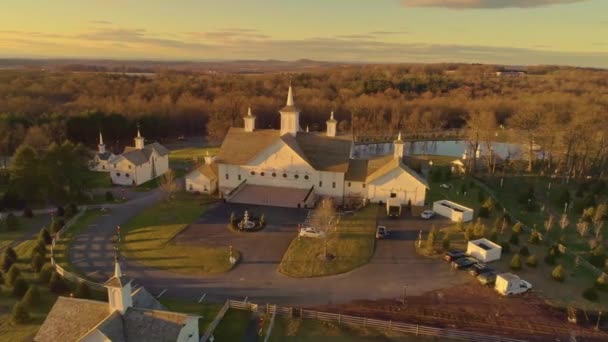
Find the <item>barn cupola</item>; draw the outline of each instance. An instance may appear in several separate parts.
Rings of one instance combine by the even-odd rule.
[[[397,138],[398,139],[394,141],[394,158],[397,159],[402,159],[404,155],[404,143],[402,139],[401,133],[400,131]]]
[[[299,110],[294,104],[293,95],[293,91],[290,83],[287,97],[286,106],[280,110],[281,120],[280,135],[289,134],[295,136],[300,129],[299,120]]]
[[[144,137],[141,136],[139,124],[137,127],[137,135],[134,140],[135,140],[135,148],[138,149],[143,149],[145,140]]]
[[[124,276],[121,270],[117,256],[115,259],[115,268],[113,277],[108,280],[104,285],[108,291],[109,309],[110,313],[118,310],[122,315],[126,312],[128,308],[133,306],[131,294],[132,293],[131,280]]]
[[[244,131],[247,132],[253,132],[255,128],[255,121],[256,117],[252,115],[251,107],[248,108],[248,113],[244,118]]]
[[[332,110],[330,117],[330,119],[326,122],[327,126],[327,130],[326,135],[329,137],[334,137],[336,136],[337,128],[337,120],[334,119],[334,113]]]
[[[104,143],[103,141],[103,137],[101,131],[99,133],[99,139],[98,150],[99,154],[104,154],[106,152],[106,148]]]

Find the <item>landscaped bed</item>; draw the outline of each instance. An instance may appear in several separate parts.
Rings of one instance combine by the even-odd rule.
[[[377,205],[370,205],[351,216],[342,217],[335,231],[327,235],[327,253],[333,255],[332,259],[323,258],[325,239],[321,238],[295,238],[284,255],[279,267],[279,272],[289,276],[299,278],[325,276],[348,272],[369,262],[373,254],[375,241],[375,233],[378,210]]]
[[[217,274],[229,271],[233,266],[229,260],[229,246],[222,247],[199,245],[174,245],[172,239],[205,212],[210,202],[209,197],[185,193],[177,193],[172,201],[162,201],[157,204],[142,211],[122,227],[123,241],[120,246],[121,250],[128,258],[151,267],[159,268],[178,273],[193,275],[204,275]],[[238,260],[238,251],[233,251],[234,257]]]

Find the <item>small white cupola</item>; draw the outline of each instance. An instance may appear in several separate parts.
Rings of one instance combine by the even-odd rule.
[[[281,118],[280,135],[289,134],[295,136],[300,129],[299,118],[300,110],[295,106],[293,98],[293,91],[290,83],[287,97],[286,106],[280,110]]]
[[[253,132],[255,129],[255,121],[256,117],[252,115],[251,107],[248,108],[248,113],[244,118],[244,131],[247,132]]]
[[[105,145],[103,141],[103,137],[101,131],[99,133],[99,139],[98,150],[99,154],[104,154],[106,151]]]
[[[401,133],[400,131],[397,138],[398,139],[394,141],[394,158],[397,159],[402,159],[404,155],[404,143],[402,139]]]
[[[137,126],[137,135],[134,140],[135,140],[135,148],[138,149],[143,149],[144,147],[145,141],[144,137],[141,136],[139,124]]]
[[[205,154],[204,160],[206,165],[210,165],[214,163],[215,163],[217,157],[210,154],[209,151],[206,151],[206,156]]]
[[[131,294],[132,293],[131,280],[124,276],[121,270],[119,261],[117,256],[115,259],[115,268],[113,277],[108,280],[104,285],[108,291],[109,309],[110,313],[118,311],[122,314],[124,314],[128,308],[133,306]]]
[[[327,131],[326,135],[329,137],[334,137],[336,136],[337,128],[337,120],[334,119],[334,112],[332,111],[330,115],[330,119],[326,121],[327,127]]]

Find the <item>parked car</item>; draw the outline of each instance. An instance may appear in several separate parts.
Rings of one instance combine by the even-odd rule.
[[[455,250],[451,250],[451,251],[446,252],[443,257],[444,260],[450,262],[460,258],[465,257],[465,253],[462,251]]]
[[[493,286],[495,283],[497,274],[493,271],[489,271],[489,272],[482,273],[480,274],[476,277],[479,282],[484,285]]]
[[[469,273],[474,276],[478,276],[477,275],[489,272],[493,272],[494,270],[493,268],[489,267],[485,264],[479,263],[472,265],[469,270]]]
[[[431,210],[426,210],[421,213],[421,218],[425,219],[429,219],[433,217],[435,213]]]
[[[474,258],[466,256],[455,260],[452,263],[453,267],[457,269],[462,270],[467,269],[477,263],[479,262]]]
[[[440,185],[440,188],[446,189],[450,189],[452,186],[449,184],[444,183]]]
[[[314,228],[310,227],[300,228],[299,236],[302,237],[320,238],[324,238],[325,237],[325,233],[317,230]]]
[[[383,239],[388,238],[389,234],[390,234],[388,230],[385,226],[378,226],[376,232],[376,239]]]

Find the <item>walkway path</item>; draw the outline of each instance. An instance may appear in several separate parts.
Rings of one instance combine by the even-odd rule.
[[[148,267],[131,260],[122,259],[123,270],[133,279],[135,284],[144,286],[155,295],[165,291],[162,297],[174,297],[197,301],[205,294],[205,301],[223,302],[226,298],[242,300],[247,296],[252,302],[286,305],[306,306],[333,303],[343,303],[358,299],[402,298],[405,286],[408,295],[417,295],[428,291],[469,282],[473,279],[463,272],[453,272],[445,262],[419,257],[415,253],[412,239],[382,241],[370,263],[351,272],[339,275],[319,278],[293,279],[278,273],[276,262],[248,262],[246,257],[234,270],[224,274],[204,277],[183,275]],[[107,215],[103,215],[76,237],[69,254],[73,264],[81,273],[94,280],[104,282],[112,274],[114,253],[112,240],[117,225],[123,225],[140,211],[157,203],[161,198],[161,193],[157,190],[153,190],[138,198],[114,207]],[[393,230],[416,230],[419,228],[407,226],[406,221],[398,221],[402,226],[389,226]],[[383,253],[384,248],[396,251],[395,253]],[[407,236],[416,236],[416,234],[403,234]]]

